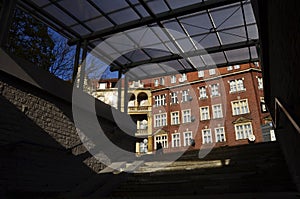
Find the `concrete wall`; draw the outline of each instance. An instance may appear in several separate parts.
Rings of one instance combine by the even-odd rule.
[[[259,22],[259,31],[261,42],[261,50],[260,54],[262,59],[265,88],[265,99],[273,118],[275,117],[274,103],[276,97],[285,105],[298,124],[300,124],[300,80],[299,76],[300,72],[300,50],[299,46],[300,42],[300,25],[299,27],[300,16],[299,12],[300,4],[298,0],[283,1],[279,0],[268,0],[260,1],[252,1],[255,8],[256,17]],[[292,174],[300,191],[300,136],[291,125],[289,121],[281,113],[280,121],[280,125],[277,131],[277,136],[285,154]]]
[[[51,193],[56,194],[62,192],[68,192],[95,175],[111,161],[108,154],[103,153],[101,147],[95,143],[95,150],[99,150],[98,159],[91,155],[82,143],[83,138],[78,135],[73,119],[72,106],[72,86],[69,84],[58,79],[45,72],[28,65],[20,60],[15,59],[17,63],[1,50],[0,57],[0,169],[0,198],[4,195],[8,196],[43,195],[51,196]],[[103,103],[96,100],[95,105],[95,113],[103,131],[110,140],[121,148],[128,151],[134,151],[134,138],[124,134],[116,124],[113,118],[111,108]],[[80,107],[87,120],[94,114],[86,110],[85,107]],[[83,99],[94,100],[92,97],[82,93]],[[93,126],[93,132],[98,126]]]

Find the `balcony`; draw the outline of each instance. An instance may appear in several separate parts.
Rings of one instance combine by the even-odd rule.
[[[128,107],[128,111],[129,113],[133,113],[137,112],[139,113],[143,112],[147,112],[151,111],[151,106],[130,106],[132,107]]]
[[[148,134],[148,128],[144,129],[137,129],[136,136],[147,136]]]

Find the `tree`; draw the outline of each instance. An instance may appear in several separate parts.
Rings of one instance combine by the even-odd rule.
[[[48,33],[48,27],[44,24],[25,12],[17,8],[16,8],[11,26],[9,31],[7,47],[8,52],[17,56],[25,59],[32,63],[38,67],[43,69],[48,70],[56,58],[54,52],[53,54],[53,49],[55,45],[54,41],[52,39]]]
[[[52,52],[53,54],[56,58],[49,69],[50,72],[56,76],[64,80],[72,80],[75,52],[75,46],[69,46],[67,43],[67,39],[50,29],[49,32],[53,41],[54,41],[55,45]]]

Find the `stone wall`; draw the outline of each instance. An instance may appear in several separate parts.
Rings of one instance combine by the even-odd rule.
[[[93,145],[97,153],[97,159],[88,151],[83,143],[88,141],[88,138],[79,134],[73,120],[72,105],[72,85],[62,81],[52,76],[46,72],[38,70],[32,66],[27,66],[20,62],[20,65],[6,55],[4,58],[1,50],[0,59],[0,159],[0,198],[5,194],[9,196],[22,195],[26,194],[33,195],[46,194],[51,197],[51,193],[56,194],[73,190],[83,182],[94,176],[111,162],[109,157],[101,151],[101,146],[97,146]],[[130,145],[134,146],[134,137],[127,138],[116,124],[112,117],[111,107],[97,100],[95,102],[95,113],[88,112],[83,106],[82,113],[88,118],[95,114],[99,122],[103,131],[110,140],[126,150],[134,151]],[[92,97],[82,93],[86,99],[93,99]]]

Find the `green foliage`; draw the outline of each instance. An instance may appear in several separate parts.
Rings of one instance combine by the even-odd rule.
[[[44,24],[39,21],[28,14],[24,12],[19,9],[16,9],[13,21],[9,31],[7,50],[12,54],[25,59],[40,68],[42,68],[48,71],[50,67],[56,58],[53,51],[55,44],[51,37],[49,36],[48,31],[48,27]]]

